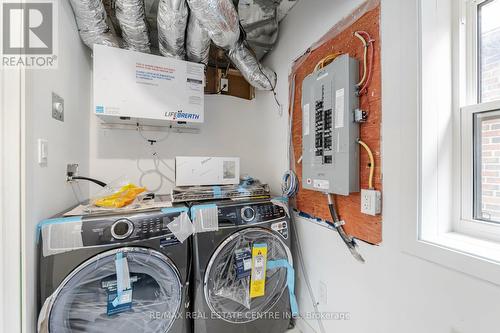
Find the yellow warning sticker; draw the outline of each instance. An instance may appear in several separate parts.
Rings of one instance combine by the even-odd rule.
[[[266,270],[267,258],[267,250],[268,252],[267,244],[254,244],[252,248],[252,267],[251,271],[250,294],[250,298],[260,297],[265,295]]]

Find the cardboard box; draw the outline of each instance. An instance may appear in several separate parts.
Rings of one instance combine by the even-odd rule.
[[[175,164],[176,182],[176,186],[218,185],[239,184],[240,178],[240,159],[236,157],[176,157]]]

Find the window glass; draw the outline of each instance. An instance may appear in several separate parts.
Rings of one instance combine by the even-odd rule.
[[[489,112],[476,114],[475,119],[476,127],[475,144],[475,218],[481,220],[500,223],[500,111]]]
[[[495,100],[500,100],[500,0],[490,0],[480,4],[478,10],[478,40],[479,62],[479,96],[480,102],[487,102]]]

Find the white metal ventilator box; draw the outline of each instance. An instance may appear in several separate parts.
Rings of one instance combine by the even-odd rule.
[[[202,123],[204,115],[204,65],[175,59],[100,45],[94,45],[93,70],[94,112],[103,120],[110,123],[138,123],[142,125],[157,125],[172,122]]]

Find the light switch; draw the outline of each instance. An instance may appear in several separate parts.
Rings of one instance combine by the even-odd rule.
[[[38,139],[38,163],[41,165],[47,165],[48,161],[48,141],[44,139]]]

